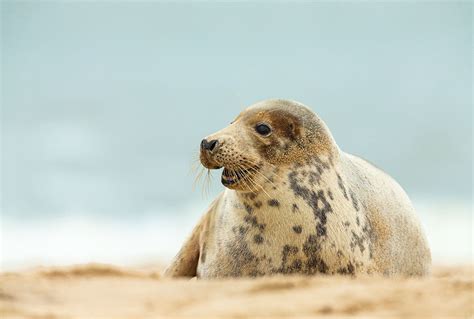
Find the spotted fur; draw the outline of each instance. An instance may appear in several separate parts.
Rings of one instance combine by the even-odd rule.
[[[164,274],[171,276],[196,276],[203,278],[258,276],[277,274],[330,274],[353,275],[364,273],[379,273],[389,275],[423,275],[429,272],[431,259],[428,245],[408,197],[400,186],[387,174],[363,160],[340,150],[326,126],[315,114],[302,104],[284,100],[269,100],[254,105],[240,114],[230,126],[208,137],[219,141],[219,147],[211,152],[201,152],[201,161],[207,168],[226,167],[242,168],[241,174],[246,177],[227,187],[212,204]],[[272,133],[266,137],[256,134],[254,127],[259,123],[265,123],[272,127]],[[256,169],[248,171],[250,166]]]

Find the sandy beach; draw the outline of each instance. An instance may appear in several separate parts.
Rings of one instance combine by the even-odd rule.
[[[44,268],[27,271],[2,273],[0,277],[0,318],[187,318],[191,317],[214,318],[337,317],[384,318],[472,318],[474,312],[473,297],[473,266],[435,266],[431,276],[424,278],[340,277],[319,276],[311,277],[278,277],[251,279],[202,281],[198,280],[173,280],[161,278],[159,267],[141,267],[127,269],[104,265],[90,264],[78,266],[57,268]]]

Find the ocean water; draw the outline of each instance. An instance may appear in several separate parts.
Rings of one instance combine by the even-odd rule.
[[[3,218],[2,223],[2,270],[14,270],[43,265],[68,265],[78,263],[98,262],[129,266],[154,263],[165,264],[176,254],[181,245],[205,210],[210,200],[202,200],[188,203],[178,208],[161,207],[136,218],[114,218],[75,214],[68,217],[53,217],[40,220],[17,219]],[[469,201],[429,199],[415,199],[414,204],[431,246],[433,262],[437,264],[473,263],[473,232],[472,205]]]

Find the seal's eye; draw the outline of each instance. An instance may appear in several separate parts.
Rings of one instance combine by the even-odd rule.
[[[271,133],[271,129],[268,125],[264,124],[261,123],[256,125],[255,129],[257,132],[258,133],[263,136],[267,136]]]

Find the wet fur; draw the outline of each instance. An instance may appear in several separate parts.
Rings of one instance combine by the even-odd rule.
[[[211,205],[165,273],[169,276],[196,276],[203,278],[254,276],[277,274],[340,274],[381,273],[387,275],[424,275],[429,272],[431,261],[428,245],[409,199],[401,187],[388,175],[364,160],[343,152],[338,148],[325,124],[307,108],[295,102],[282,100],[270,100],[258,104],[244,111],[230,127],[214,134],[213,138],[219,137],[227,146],[218,157],[202,158],[203,164],[219,166],[246,157],[245,162],[260,163],[262,177],[254,176],[265,192],[249,188],[247,184],[224,190]],[[250,129],[261,121],[271,123],[273,135],[265,139],[255,135]],[[237,138],[235,132],[242,131],[243,127],[251,132]],[[239,154],[240,149],[247,149],[252,150]]]

